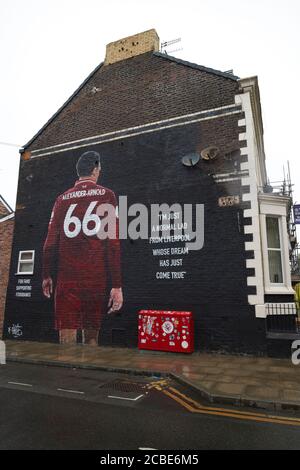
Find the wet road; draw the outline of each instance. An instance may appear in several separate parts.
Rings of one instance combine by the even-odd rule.
[[[300,417],[292,414],[271,417],[259,411],[250,411],[216,407],[198,402],[186,390],[167,380],[81,369],[71,369],[10,363],[0,368],[0,449],[61,449],[134,450],[147,447],[160,450],[245,449],[300,449]]]

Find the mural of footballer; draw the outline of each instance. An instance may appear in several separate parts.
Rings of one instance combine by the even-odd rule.
[[[56,199],[48,227],[48,231],[43,250],[43,280],[42,287],[44,295],[48,298],[54,293],[55,313],[55,327],[59,332],[60,343],[77,343],[77,330],[82,330],[82,337],[85,344],[97,345],[101,322],[105,313],[111,313],[120,310],[123,304],[123,298],[121,282],[120,253],[120,247],[117,212],[117,204],[115,195],[111,190],[97,184],[101,169],[100,156],[96,151],[87,151],[80,156],[76,166],[78,178],[74,186],[62,194]],[[98,236],[101,222],[96,210],[103,204],[109,204],[113,209],[115,227],[114,236],[103,239]],[[110,279],[112,285],[107,305],[107,288]],[[57,278],[56,287],[54,292],[54,272],[57,272]]]

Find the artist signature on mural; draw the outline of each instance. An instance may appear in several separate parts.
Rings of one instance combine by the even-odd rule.
[[[22,326],[18,324],[13,324],[12,326],[8,327],[8,334],[12,335],[15,338],[17,338],[23,335]]]

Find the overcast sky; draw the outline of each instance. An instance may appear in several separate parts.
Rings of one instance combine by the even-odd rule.
[[[242,78],[258,75],[260,88],[265,135],[265,147],[270,181],[280,180],[283,176],[283,167],[289,159],[295,191],[295,200],[300,201],[300,151],[298,147],[300,96],[299,88],[300,66],[300,1],[294,0],[105,0],[0,0],[0,51],[1,55],[0,96],[0,142],[24,145],[66,100],[86,77],[105,58],[105,44],[154,27],[163,41],[181,37],[183,50],[172,54],[183,59],[223,71],[233,69],[235,74]],[[17,147],[0,145],[0,192],[14,208],[18,174],[19,155]]]

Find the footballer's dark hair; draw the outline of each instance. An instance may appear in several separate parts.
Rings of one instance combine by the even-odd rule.
[[[100,157],[99,153],[95,151],[88,151],[84,153],[83,153],[78,160],[76,166],[77,173],[79,177],[85,177],[90,176],[95,168],[101,168]]]

